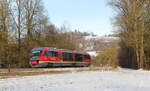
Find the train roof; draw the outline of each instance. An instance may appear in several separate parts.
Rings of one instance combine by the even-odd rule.
[[[89,53],[76,51],[64,49],[59,49],[51,47],[40,47],[38,48],[33,48],[31,51],[44,50],[45,48],[48,49],[57,50],[67,52],[71,52],[83,54],[87,54]]]
[[[50,49],[55,49],[57,48],[47,47],[41,47],[37,48],[34,48],[30,51],[40,50],[44,50],[45,48]]]

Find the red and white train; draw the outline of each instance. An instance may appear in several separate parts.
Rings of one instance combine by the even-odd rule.
[[[42,47],[38,48],[35,48],[31,50],[30,57],[30,63],[31,67],[46,67],[61,66],[89,66],[91,62],[91,59],[89,54],[84,52],[79,52],[67,50],[62,49],[58,49],[49,47]]]

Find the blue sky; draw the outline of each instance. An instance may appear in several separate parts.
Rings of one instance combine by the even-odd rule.
[[[110,18],[113,16],[113,12],[112,9],[107,5],[107,1],[109,0],[42,0],[44,1],[44,5],[50,19],[50,21],[58,27],[60,28],[63,24],[64,24],[72,30],[74,30],[76,29],[83,32],[85,31],[88,32],[94,32],[94,34],[101,35],[109,34],[112,33],[113,27],[112,29],[111,20]]]

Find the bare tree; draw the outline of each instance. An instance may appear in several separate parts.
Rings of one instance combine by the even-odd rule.
[[[146,9],[149,8],[149,0],[113,0],[109,2],[117,11],[118,15],[117,15],[115,24],[117,25],[120,32],[121,38],[125,43],[127,47],[133,48],[135,52],[136,56],[137,64],[138,64],[138,68],[144,68],[145,64],[145,55],[144,50],[145,52],[144,45],[145,37],[145,32],[149,30],[146,29],[146,18],[150,15],[146,14],[150,11]]]
[[[43,15],[43,9],[41,4],[41,0],[25,0],[25,15],[26,21],[25,19],[26,23],[27,37],[27,45],[29,46],[30,45],[30,41],[32,41],[32,34],[36,28],[35,28],[38,22],[36,21],[40,20],[38,19],[42,17],[40,16]]]
[[[11,1],[9,0],[0,0],[0,45],[1,43],[0,48],[1,53],[4,53],[0,55],[1,56],[1,60],[6,61],[8,61],[8,56],[9,58],[8,53],[8,45],[9,39],[10,25],[10,20],[11,22],[10,17],[10,7]]]

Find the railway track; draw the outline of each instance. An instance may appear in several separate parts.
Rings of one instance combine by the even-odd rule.
[[[60,68],[11,68],[11,72],[41,72],[54,71],[74,71],[79,69],[83,69],[84,70],[89,69],[89,67],[60,67],[62,68],[58,67]],[[0,68],[0,73],[8,73],[8,69],[6,68],[2,68],[1,70]]]
[[[64,68],[12,68],[10,72],[8,72],[8,69],[0,69],[0,79],[12,78],[16,77],[25,76],[31,76],[36,75],[51,74],[49,75],[54,74],[62,74],[76,72],[90,71],[94,71],[107,70],[112,70],[112,68],[104,67],[66,67],[68,68],[64,67],[66,68],[62,67]]]

